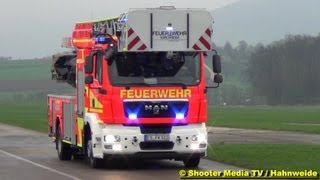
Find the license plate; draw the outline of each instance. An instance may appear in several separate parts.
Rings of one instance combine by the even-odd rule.
[[[167,134],[148,134],[150,135],[145,135],[145,141],[168,141],[170,140],[170,136]]]

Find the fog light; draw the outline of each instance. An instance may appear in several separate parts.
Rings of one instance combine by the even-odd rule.
[[[206,148],[207,145],[205,144],[201,144],[200,143],[199,148]]]
[[[110,145],[105,145],[105,147],[104,145],[105,149],[112,149],[112,146]]]
[[[190,147],[191,149],[195,150],[199,149],[199,144],[197,143],[192,143]]]
[[[114,144],[112,147],[113,150],[116,151],[121,151],[122,150],[122,146],[119,144]]]

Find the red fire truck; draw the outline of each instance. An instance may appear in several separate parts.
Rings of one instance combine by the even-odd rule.
[[[71,95],[48,95],[48,128],[49,136],[55,140],[59,160],[68,160],[82,158],[87,159],[90,165],[95,168],[100,167],[105,159],[126,157],[131,158],[171,159],[185,162],[185,166],[192,167],[198,166],[201,157],[206,156],[207,144],[207,132],[206,128],[207,114],[207,104],[206,93],[208,88],[214,88],[206,85],[206,70],[205,57],[208,52],[214,52],[212,59],[214,79],[217,88],[222,81],[220,57],[211,45],[212,27],[213,19],[209,12],[203,9],[177,9],[173,7],[161,7],[146,9],[132,9],[118,17],[94,21],[80,22],[75,25],[71,38],[65,39],[65,47],[72,47],[72,52],[54,56],[52,72],[52,78],[60,82],[67,82],[75,88],[75,93]]]

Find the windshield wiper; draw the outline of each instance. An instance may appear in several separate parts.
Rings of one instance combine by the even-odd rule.
[[[128,91],[131,87],[141,87],[146,86],[150,87],[152,85],[145,83],[127,83],[126,85],[125,83],[125,87]]]
[[[168,86],[172,85],[181,86],[183,90],[184,89],[187,89],[187,85],[183,83],[159,83],[155,85],[164,86]]]

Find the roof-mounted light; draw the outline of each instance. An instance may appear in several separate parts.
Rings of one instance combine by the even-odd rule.
[[[111,39],[104,36],[99,36],[95,38],[95,40],[96,44],[107,44],[111,43]]]

